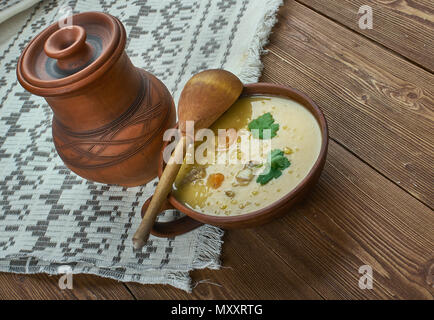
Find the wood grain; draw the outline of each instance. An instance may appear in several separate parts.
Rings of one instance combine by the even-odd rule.
[[[310,199],[293,214],[286,216],[283,220],[285,232],[276,233],[272,225],[265,226],[258,235],[286,261],[290,260],[295,271],[322,295],[328,298],[369,298],[432,299],[433,289],[429,269],[434,263],[434,217],[432,211],[386,179],[380,176],[333,141],[330,146],[329,159],[318,187],[312,194]],[[366,264],[371,265],[374,271],[374,290],[359,290],[357,283],[359,278],[358,267]]]
[[[74,299],[85,300],[96,300],[105,299],[130,300],[134,298],[122,283],[109,279],[91,275],[73,275],[73,289],[67,289],[61,290],[58,285],[60,275],[52,276],[45,274],[34,274],[30,275],[6,273],[0,273],[0,300],[42,300]]]
[[[263,59],[265,67],[263,73],[262,81],[285,84],[304,91],[322,108],[329,123],[330,136],[384,175],[425,203],[432,207],[434,203],[433,183],[434,143],[433,127],[434,95],[433,91],[434,75],[398,57],[367,39],[337,24],[296,2],[288,2],[279,12],[279,23],[275,28],[268,47],[269,53]]]
[[[272,299],[322,299],[322,297],[294,272],[290,266],[272,251],[250,230],[229,231],[225,234],[222,254],[223,268],[217,271],[213,270],[195,270],[192,275],[195,288],[191,294],[168,286],[144,286],[133,283],[127,283],[128,287],[137,299],[143,299]]]
[[[434,60],[433,58],[434,46],[433,36],[434,32],[434,2],[431,0],[400,0],[394,1],[372,0],[342,0],[338,1],[310,0],[296,0],[329,17],[355,31],[375,41],[426,68],[432,71],[434,70]],[[370,5],[373,11],[373,29],[365,30],[360,29],[358,24],[359,18],[358,10],[363,5]]]

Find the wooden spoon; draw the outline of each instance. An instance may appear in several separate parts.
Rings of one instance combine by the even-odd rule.
[[[198,130],[202,128],[207,128],[213,124],[238,98],[243,88],[241,81],[233,74],[224,70],[214,69],[201,72],[193,76],[186,84],[181,93],[178,105],[178,111],[179,129],[181,130],[182,136],[170,158],[161,176],[152,199],[144,216],[138,228],[133,237],[133,244],[135,249],[141,249],[146,243],[158,212],[171,190],[174,181],[182,164],[185,154],[187,145],[186,130],[186,121],[194,121],[194,131]],[[188,139],[189,143],[194,139]]]

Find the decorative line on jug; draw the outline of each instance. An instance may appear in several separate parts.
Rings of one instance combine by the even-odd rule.
[[[150,121],[165,112],[163,123],[168,119],[170,112],[169,107],[162,111],[161,102],[151,105],[151,82],[146,78],[143,92],[149,92],[146,96],[146,101],[143,105],[147,112],[134,115],[142,102],[144,95],[141,95],[141,99],[137,99],[129,109],[119,118],[115,121],[98,129],[81,133],[71,132],[65,128],[60,128],[69,136],[78,139],[60,146],[55,140],[55,142],[59,155],[65,163],[80,169],[91,169],[111,166],[127,159],[140,151],[151,141],[163,131],[164,127],[161,127],[157,130],[151,131],[146,128],[150,125]],[[124,129],[139,124],[143,124],[142,132],[149,132],[133,138],[117,140],[111,140]],[[132,146],[122,153],[115,155],[100,155],[111,146],[132,144]],[[69,159],[64,155],[67,150],[72,151],[78,156],[76,159]],[[80,145],[91,145],[87,150],[80,148]],[[103,162],[101,163],[87,163],[90,161],[95,162]],[[91,151],[100,148],[95,152]],[[56,125],[60,124],[56,121]]]
[[[101,127],[87,131],[77,132],[70,130],[54,117],[53,120],[53,125],[55,124],[57,126],[68,135],[73,137],[86,138],[94,136],[98,136],[103,134],[113,129],[120,123],[124,121],[135,113],[141,104],[145,96],[146,92],[148,93],[147,98],[149,103],[151,92],[150,88],[151,88],[149,79],[146,79],[146,83],[142,74],[140,74],[140,89],[138,94],[134,102],[130,105],[126,111],[113,121]]]

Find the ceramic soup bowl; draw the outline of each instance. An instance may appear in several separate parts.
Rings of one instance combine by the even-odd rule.
[[[290,212],[291,207],[305,197],[308,192],[312,189],[318,180],[326,160],[328,145],[328,130],[326,121],[322,112],[314,102],[307,96],[303,93],[295,89],[281,85],[266,83],[255,83],[245,85],[240,98],[251,96],[274,96],[294,100],[306,108],[315,118],[320,128],[321,136],[321,145],[319,155],[309,172],[298,184],[295,188],[283,195],[278,200],[263,208],[243,214],[224,216],[208,215],[192,209],[178,200],[171,193],[161,208],[162,212],[169,209],[176,209],[187,215],[179,219],[168,222],[156,222],[151,233],[156,236],[165,237],[169,237],[185,233],[204,224],[209,224],[226,229],[230,229],[254,227],[267,223]],[[164,169],[163,150],[170,143],[166,141],[161,152],[158,170],[158,174],[160,177]],[[150,197],[144,204],[141,211],[143,216],[150,202]]]

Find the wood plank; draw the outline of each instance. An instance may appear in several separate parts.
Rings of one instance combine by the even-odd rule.
[[[431,272],[434,264],[434,216],[432,211],[388,180],[381,176],[337,144],[331,141],[328,160],[319,184],[306,202],[280,221],[263,227],[258,234],[270,247],[284,259],[291,262],[293,269],[317,291],[326,298],[357,298],[432,299],[434,291]],[[358,268],[366,264],[372,266],[374,273],[374,290],[361,290],[358,286],[359,277]],[[282,225],[281,229],[287,232],[276,232],[277,223]]]
[[[432,168],[434,161],[433,109],[434,103],[434,95],[433,90],[434,76],[378,46],[371,41],[339,25],[296,2],[290,2],[279,11],[279,22],[275,28],[268,49],[270,53],[263,58],[265,67],[263,73],[262,81],[286,84],[304,91],[319,104],[326,116],[330,129],[330,136],[336,140],[397,184],[431,207],[434,203],[434,194],[432,186],[434,175]]]
[[[123,284],[114,280],[91,275],[78,274],[73,276],[73,289],[67,289],[61,290],[58,285],[60,276],[50,276],[46,274],[26,274],[0,273],[0,299],[3,300],[43,300],[77,299],[84,300],[108,299],[125,300],[135,299]]]
[[[127,283],[128,287],[137,299],[321,299],[323,298],[308,285],[280,258],[272,251],[254,234],[248,230],[226,231],[222,255],[223,268],[217,271],[213,270],[195,270],[192,274],[193,282],[198,283],[191,294],[171,287],[154,285],[150,286],[133,283]]]
[[[434,2],[431,0],[426,0],[408,1],[404,0],[392,1],[370,0],[343,0],[335,1],[313,0],[296,0],[333,19],[359,33],[395,51],[405,57],[430,70],[434,70],[434,61],[433,57],[434,47]],[[358,24],[359,20],[358,10],[363,5],[370,5],[373,11],[373,29],[360,29]]]

